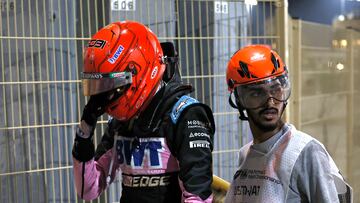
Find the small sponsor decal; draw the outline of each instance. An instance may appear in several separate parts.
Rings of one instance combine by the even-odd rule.
[[[123,175],[123,184],[128,187],[149,187],[166,186],[170,184],[170,176],[131,176]]]
[[[251,61],[255,61],[264,60],[265,59],[265,55],[264,54],[256,53],[250,58]]]
[[[208,133],[198,132],[193,132],[195,133],[190,133],[189,137],[191,138],[196,137],[206,137],[210,139],[210,135],[206,134]]]
[[[106,43],[106,41],[104,40],[96,39],[92,39],[94,40],[90,40],[89,44],[88,42],[88,47],[91,47],[103,49]]]
[[[204,128],[202,129],[210,128],[210,123],[197,120],[188,120],[187,123],[187,127],[190,128]]]
[[[102,74],[100,73],[86,73],[81,75],[82,79],[99,79],[103,78]]]
[[[124,49],[124,48],[121,44],[117,49],[113,56],[112,57],[108,59],[108,63],[109,62],[112,64],[114,64],[117,60],[121,54]]]
[[[194,141],[191,141],[189,142],[190,148],[210,148],[210,143],[208,141],[202,140],[198,140]]]
[[[266,174],[265,170],[244,169],[243,169],[241,169],[237,171],[234,176],[234,179],[238,178],[240,175],[240,179],[251,179],[264,180],[269,181],[278,185],[280,185],[282,184],[280,180],[275,177],[268,176],[268,174]]]
[[[151,79],[154,79],[158,72],[158,68],[156,65],[152,71],[151,75]]]
[[[251,197],[249,196],[258,196],[260,193],[260,188],[262,188],[258,185],[243,185],[239,186],[239,185],[234,187],[234,192],[233,190],[234,194],[232,195],[238,195],[247,196]]]
[[[139,109],[142,105],[144,101],[144,97],[142,94],[136,103],[135,106],[136,109]]]

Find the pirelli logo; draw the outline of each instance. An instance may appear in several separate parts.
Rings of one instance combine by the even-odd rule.
[[[194,141],[191,141],[189,142],[190,148],[210,148],[210,143],[208,141],[202,140],[198,140]]]
[[[130,187],[149,187],[166,186],[170,184],[170,175],[166,176],[134,176],[122,175],[122,181],[125,186]]]

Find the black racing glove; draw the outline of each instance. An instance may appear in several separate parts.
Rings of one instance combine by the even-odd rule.
[[[83,120],[89,125],[93,127],[95,127],[98,117],[100,117],[103,113],[104,115],[106,105],[109,104],[109,99],[107,98],[107,94],[109,93],[104,92],[106,93],[101,93],[96,95],[90,96],[90,98],[85,106],[83,110],[83,114],[82,115],[81,120]]]
[[[78,160],[84,162],[88,161],[94,157],[95,149],[92,138],[97,121],[98,117],[100,117],[105,111],[105,106],[111,102],[108,98],[109,93],[105,92],[106,93],[101,93],[96,95],[90,96],[90,98],[83,110],[83,115],[82,113],[81,121],[83,120],[92,128],[89,137],[85,138],[81,135],[83,132],[78,126],[75,138],[72,152],[73,156]]]

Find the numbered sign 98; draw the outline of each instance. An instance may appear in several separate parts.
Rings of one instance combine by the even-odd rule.
[[[226,14],[228,13],[228,2],[218,1],[214,1],[214,9],[215,13],[219,13]]]

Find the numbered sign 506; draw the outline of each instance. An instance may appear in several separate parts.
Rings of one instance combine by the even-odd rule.
[[[111,8],[112,10],[123,11],[135,11],[136,9],[136,0],[112,0],[111,4]]]

